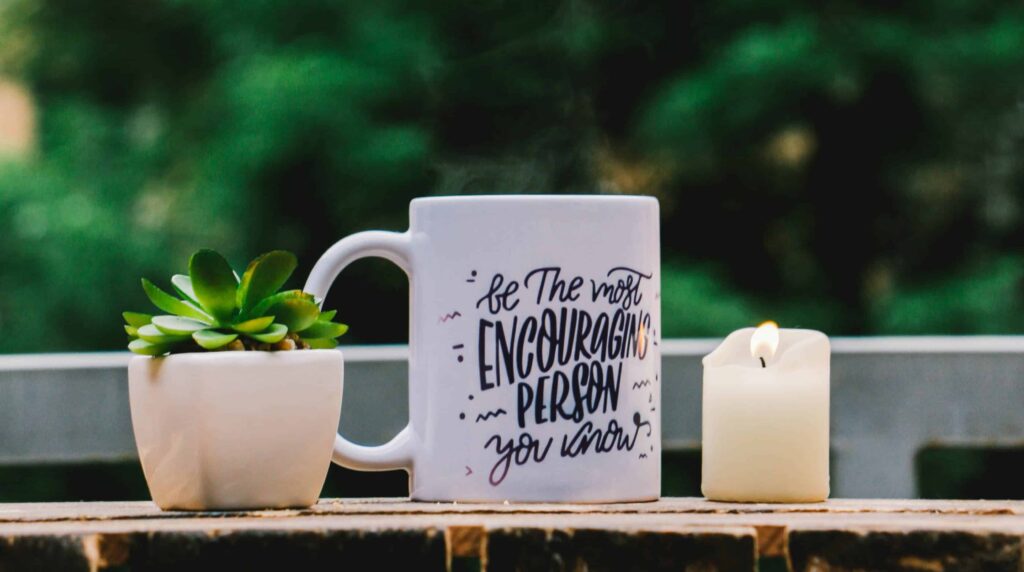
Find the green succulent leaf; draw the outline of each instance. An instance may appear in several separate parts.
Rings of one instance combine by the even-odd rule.
[[[333,338],[316,338],[312,339],[302,338],[302,340],[308,344],[311,349],[332,349],[338,346],[337,340]]]
[[[164,316],[157,316],[152,319],[152,324],[158,329],[168,335],[177,336],[190,336],[193,332],[209,328],[208,324],[194,319],[177,316],[166,315]]]
[[[272,295],[260,301],[248,314],[249,316],[256,317],[268,315],[270,309],[283,301],[294,299],[306,300],[313,303],[313,296],[300,290],[289,290]]]
[[[208,249],[201,249],[191,256],[189,267],[189,273],[194,291],[200,304],[207,311],[220,322],[229,322],[234,315],[237,283],[229,264],[219,253]]]
[[[329,322],[333,320],[333,319],[337,313],[337,310],[328,310],[330,311],[323,312],[319,315],[318,320],[319,321]]]
[[[310,326],[303,330],[299,331],[300,336],[304,338],[336,338],[344,334],[348,330],[348,326],[344,324],[317,320]]]
[[[237,323],[230,326],[236,331],[245,334],[252,334],[262,332],[268,328],[273,322],[275,318],[274,316],[264,316]]]
[[[298,332],[307,328],[315,322],[319,314],[319,309],[312,301],[301,298],[291,298],[282,301],[272,307],[270,311],[275,317],[275,321],[285,325],[292,331]]]
[[[188,339],[189,335],[172,335],[164,332],[152,324],[149,324],[137,329],[138,337],[150,343],[157,344],[173,344]]]
[[[189,261],[189,274],[175,274],[171,280],[174,296],[146,279],[142,279],[142,286],[152,303],[167,315],[154,316],[136,312],[124,312],[124,330],[130,338],[129,349],[136,354],[158,356],[172,352],[196,350],[191,340],[207,351],[237,347],[241,335],[249,345],[253,341],[276,345],[295,331],[305,344],[316,349],[337,347],[336,338],[347,332],[349,326],[333,321],[337,311],[320,312],[320,301],[310,294],[299,290],[278,292],[297,267],[297,258],[287,251],[277,250],[263,254],[250,263],[242,277],[233,271],[225,258],[213,250],[203,249],[193,254]]]
[[[143,326],[151,322],[152,316],[148,314],[133,312],[123,312],[122,315],[129,326],[136,328]]]
[[[159,356],[168,352],[170,348],[170,345],[160,344],[153,344],[141,339],[132,340],[128,345],[128,349],[134,353],[142,355],[155,356]]]
[[[284,339],[288,332],[288,327],[283,324],[276,323],[278,324],[273,324],[265,331],[253,334],[249,334],[249,337],[261,342],[268,343],[276,343]]]
[[[156,307],[168,313],[197,319],[202,321],[213,322],[213,318],[200,309],[192,305],[175,298],[158,287],[147,279],[143,278],[142,281],[143,288],[149,298]]]
[[[281,250],[276,250],[259,256],[250,263],[242,277],[236,295],[236,304],[244,313],[267,297],[272,295],[283,286],[297,266],[297,260],[293,253]]]
[[[181,274],[175,274],[171,279],[172,285],[177,293],[183,298],[194,303],[198,303],[198,299],[194,291],[191,279],[189,276]]]
[[[223,347],[237,339],[238,334],[232,333],[223,333],[213,330],[203,330],[192,333],[192,337],[195,342],[203,348],[209,350],[215,350]]]

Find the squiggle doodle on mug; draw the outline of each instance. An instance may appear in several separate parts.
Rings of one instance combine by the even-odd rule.
[[[485,421],[492,418],[507,414],[507,411],[501,408],[499,408],[493,411],[486,412],[483,414],[478,414],[476,418],[476,422]]]
[[[454,319],[463,315],[458,311],[454,311],[443,315],[438,319],[439,323],[444,323]]]

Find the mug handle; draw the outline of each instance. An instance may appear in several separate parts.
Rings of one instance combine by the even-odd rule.
[[[411,239],[408,232],[402,233],[379,231],[365,231],[348,236],[337,242],[324,253],[313,268],[303,290],[323,301],[334,281],[343,269],[356,260],[368,257],[378,257],[391,261],[411,277]],[[412,465],[413,431],[408,423],[394,438],[381,446],[364,446],[353,443],[339,434],[335,438],[332,459],[334,463],[356,470],[377,471],[400,469],[410,470]]]

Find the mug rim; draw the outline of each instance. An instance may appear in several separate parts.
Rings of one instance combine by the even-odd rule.
[[[556,203],[600,203],[604,202],[615,203],[658,203],[658,199],[650,195],[617,195],[595,194],[479,194],[475,195],[447,195],[420,197],[411,199],[410,206],[421,205],[471,203],[487,203],[512,201],[523,202]]]

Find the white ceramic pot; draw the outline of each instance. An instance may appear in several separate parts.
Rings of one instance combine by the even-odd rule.
[[[338,350],[302,350],[283,352],[239,351],[179,354],[161,358],[133,357],[128,368],[132,422],[140,459],[153,500],[162,509],[196,510],[307,507],[317,502],[329,467],[341,408],[344,357]]]

